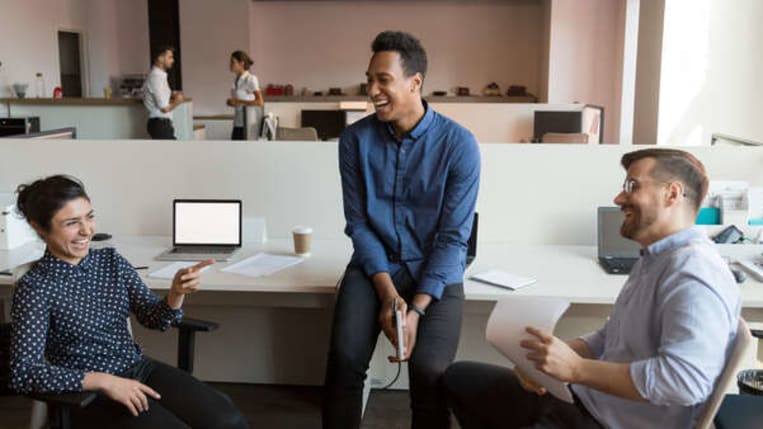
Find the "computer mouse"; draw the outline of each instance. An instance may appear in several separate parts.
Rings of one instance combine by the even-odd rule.
[[[743,283],[746,279],[746,277],[745,273],[741,270],[736,268],[731,268],[731,271],[737,283],[739,284]]]
[[[92,238],[92,241],[104,241],[108,240],[112,238],[112,235],[111,235],[107,233],[95,233]]]

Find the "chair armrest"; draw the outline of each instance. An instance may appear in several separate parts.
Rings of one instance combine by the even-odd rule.
[[[204,332],[209,332],[218,329],[219,326],[220,325],[214,322],[197,319],[188,318],[184,318],[174,326],[182,331],[188,331],[195,332],[199,331]]]
[[[55,405],[83,408],[87,406],[97,398],[97,393],[89,391],[84,392],[51,393],[47,394],[43,393],[28,394],[27,397]]]

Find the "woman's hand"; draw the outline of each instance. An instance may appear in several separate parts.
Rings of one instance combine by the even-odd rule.
[[[83,383],[84,390],[98,390],[104,393],[108,397],[113,400],[124,405],[130,412],[133,416],[137,416],[141,412],[148,411],[149,407],[148,402],[148,395],[157,400],[161,399],[160,395],[150,387],[133,379],[124,378],[105,373],[95,372],[86,373]]]
[[[230,107],[234,107],[238,105],[238,100],[234,98],[228,98],[226,101],[226,105]]]
[[[200,278],[202,269],[217,262],[213,259],[208,259],[192,266],[178,270],[174,277],[167,299],[169,306],[174,309],[179,309],[182,305],[183,299],[186,294],[196,292],[200,286]]]

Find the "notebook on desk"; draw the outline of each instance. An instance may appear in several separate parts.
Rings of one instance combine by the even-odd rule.
[[[640,256],[640,245],[636,242],[625,238],[621,235],[620,230],[624,219],[624,215],[619,207],[598,207],[597,212],[598,259],[600,264],[605,271],[611,274],[628,274]]]
[[[218,261],[227,261],[242,245],[242,204],[240,200],[198,200],[176,199],[173,203],[173,247],[158,256],[156,260],[169,261],[199,261],[212,258]]]

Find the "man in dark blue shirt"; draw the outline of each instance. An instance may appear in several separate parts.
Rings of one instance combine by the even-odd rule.
[[[408,361],[413,428],[448,428],[449,415],[445,400],[438,388],[440,376],[454,359],[459,340],[463,303],[463,276],[467,246],[479,184],[480,158],[478,145],[469,131],[432,110],[420,97],[427,64],[426,53],[417,39],[407,33],[383,32],[372,43],[373,54],[367,72],[368,92],[376,112],[347,128],[340,139],[339,152],[347,235],[352,239],[354,252],[339,290],[335,308],[325,386],[323,424],[325,428],[358,428],[360,424],[363,385],[379,332],[383,331],[394,346],[398,341],[394,320],[393,303],[397,302],[403,313],[404,361]],[[401,361],[391,355],[390,362]]]

